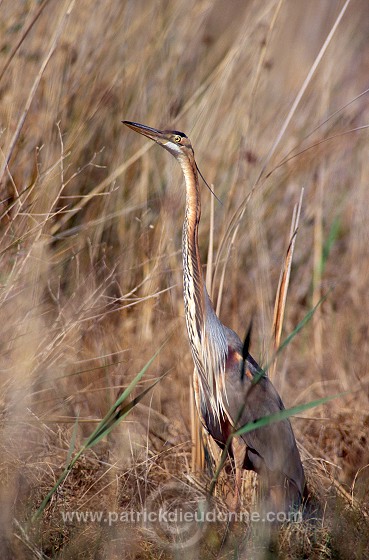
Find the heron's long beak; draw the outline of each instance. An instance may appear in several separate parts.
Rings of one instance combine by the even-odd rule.
[[[166,134],[158,129],[155,129],[139,123],[128,121],[122,121],[123,125],[124,124],[134,131],[143,135],[147,137],[152,140],[156,141],[165,140],[166,138]]]

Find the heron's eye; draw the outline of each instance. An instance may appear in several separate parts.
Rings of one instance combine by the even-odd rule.
[[[176,143],[180,144],[182,139],[183,138],[179,135],[175,135],[174,138],[173,138]]]

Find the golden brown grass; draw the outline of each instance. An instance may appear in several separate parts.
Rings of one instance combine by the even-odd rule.
[[[350,389],[351,395],[308,412],[293,421],[311,485],[322,510],[318,522],[284,526],[271,552],[255,529],[239,524],[227,536],[223,525],[210,526],[197,546],[182,553],[189,558],[365,558],[369,536],[367,514],[369,505],[368,398],[369,325],[367,204],[369,175],[368,145],[368,94],[358,96],[368,88],[367,1],[352,0],[283,133],[288,114],[341,9],[342,2],[183,1],[21,2],[2,1],[0,11],[0,114],[1,224],[0,228],[1,412],[1,557],[7,558],[172,558],[177,554],[156,543],[138,526],[62,522],[61,511],[117,511],[142,507],[147,496],[169,480],[206,485],[208,478],[191,477],[190,382],[193,367],[184,329],[180,255],[183,191],[180,169],[163,151],[124,130],[120,121],[127,118],[158,127],[172,126],[189,134],[194,145],[200,169],[224,204],[215,204],[212,289],[222,320],[242,336],[253,318],[252,354],[263,363],[268,363],[275,294],[288,240],[293,208],[305,188],[285,311],[283,340],[321,297],[332,289],[317,315],[280,355],[275,380],[287,407]],[[171,341],[160,353],[144,384],[171,370],[144,403],[103,442],[83,456],[53,498],[38,526],[29,520],[62,471],[68,459],[75,420],[79,418],[76,446],[89,434],[129,382],[174,329]],[[204,188],[200,246],[203,262],[207,260],[211,196]],[[217,500],[225,498],[219,486]]]

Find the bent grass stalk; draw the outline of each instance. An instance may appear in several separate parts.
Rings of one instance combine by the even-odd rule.
[[[286,302],[294,250],[299,223],[304,190],[302,187],[299,203],[295,205],[293,215],[288,246],[280,275],[275,301],[273,322],[272,329],[273,344],[274,346],[273,350],[276,352],[280,345]],[[272,380],[276,372],[277,356],[275,353],[275,359],[270,368],[269,372],[269,376]]]

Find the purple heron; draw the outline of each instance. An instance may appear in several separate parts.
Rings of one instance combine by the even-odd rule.
[[[231,433],[241,426],[284,409],[282,401],[271,381],[248,352],[235,332],[222,324],[215,312],[204,282],[198,244],[198,229],[201,211],[198,171],[191,142],[184,133],[173,130],[161,131],[135,122],[121,121],[128,127],[154,141],[171,153],[180,164],[185,178],[186,200],[182,242],[183,266],[183,286],[185,313],[188,335],[194,363],[194,384],[196,405],[202,424],[219,446],[224,448]],[[268,489],[274,507],[281,511],[300,504],[304,493],[305,477],[291,424],[287,418],[233,438],[228,452],[234,460],[236,473],[235,499],[238,503],[242,469],[253,470],[261,476]]]

